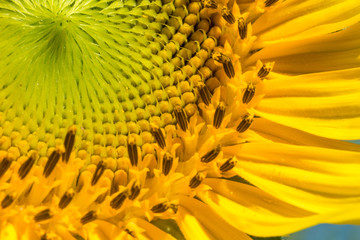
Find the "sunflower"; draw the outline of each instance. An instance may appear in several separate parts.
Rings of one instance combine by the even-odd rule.
[[[360,135],[360,3],[355,0],[240,0],[234,1],[217,0],[2,0],[0,7],[0,239],[252,239],[248,236],[280,236],[323,222],[340,223],[358,221],[358,216],[353,211],[360,203],[360,147],[342,140],[358,139]]]

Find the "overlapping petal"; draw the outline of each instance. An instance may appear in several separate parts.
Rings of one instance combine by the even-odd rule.
[[[275,79],[266,82],[264,91],[266,95],[257,107],[256,113],[261,116],[275,122],[313,134],[328,138],[343,139],[358,139],[360,135],[360,104],[358,100],[360,97],[360,87],[359,68],[350,69],[318,73],[305,74],[292,77],[284,75],[277,75]]]
[[[235,171],[241,176],[256,186],[272,195],[285,201],[293,205],[300,207],[309,211],[323,213],[352,205],[360,201],[360,194],[359,187],[360,177],[358,173],[360,169],[360,154],[357,152],[325,149],[315,147],[295,146],[286,144],[274,143],[251,143],[242,145],[241,153],[236,155],[240,161]],[[233,146],[224,151],[229,151],[235,154]]]

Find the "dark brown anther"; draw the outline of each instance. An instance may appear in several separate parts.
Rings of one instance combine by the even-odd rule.
[[[174,110],[174,114],[178,124],[183,131],[186,131],[188,127],[188,121],[187,116],[184,110],[181,106],[177,105],[179,106],[175,106]]]
[[[121,207],[128,195],[127,191],[123,191],[120,193],[115,197],[111,200],[110,205],[113,208],[117,210],[117,209],[121,208]]]
[[[52,152],[48,158],[48,161],[47,161],[43,171],[43,175],[46,177],[47,177],[51,174],[60,158],[62,152],[60,148],[57,148]]]
[[[170,204],[170,209],[172,209],[174,213],[177,213],[178,209],[178,205],[174,204]]]
[[[40,203],[45,204],[51,201],[55,193],[55,188],[52,188],[46,196],[42,201],[42,202]]]
[[[132,237],[136,239],[137,239],[134,231],[128,230],[130,229],[125,228],[124,231]]]
[[[223,67],[226,74],[229,78],[231,78],[235,76],[235,73],[233,65],[230,57],[223,54],[219,52],[215,51],[212,55],[212,58],[216,61],[223,64]]]
[[[52,212],[51,214],[50,209],[45,209],[34,216],[34,220],[37,222],[44,221],[50,219],[52,216]]]
[[[224,102],[220,102],[217,107],[214,114],[213,125],[214,127],[218,129],[220,127],[225,115],[225,104]]]
[[[69,190],[62,195],[64,196],[62,196],[58,205],[60,209],[64,209],[65,208],[69,205],[72,200],[74,196],[74,191],[75,190],[71,189]]]
[[[129,136],[128,139],[128,146],[127,144],[128,155],[132,166],[137,166],[138,162],[138,151],[135,139],[133,136]]]
[[[101,194],[95,199],[95,203],[100,204],[105,200],[107,195],[108,195],[108,191],[105,192]]]
[[[71,126],[73,127],[70,127],[66,135],[64,142],[65,152],[63,153],[62,160],[67,163],[68,163],[70,156],[72,150],[75,142],[76,127],[75,126]]]
[[[201,158],[201,162],[208,163],[214,160],[219,154],[221,150],[221,146],[219,144],[216,148],[210,151],[203,156]]]
[[[132,185],[129,192],[128,198],[131,200],[133,200],[137,198],[140,192],[141,188],[141,186],[139,182],[137,181],[135,181]]]
[[[22,203],[22,201],[28,197],[33,187],[35,182],[32,182],[31,184],[27,186],[19,196],[17,200],[18,203]]]
[[[151,127],[151,132],[159,146],[162,148],[164,148],[166,144],[165,142],[165,138],[163,133],[161,129],[157,126],[152,124]]]
[[[172,167],[173,163],[173,158],[170,153],[166,152],[163,157],[162,164],[162,172],[165,176],[168,175]]]
[[[269,7],[275,3],[279,1],[277,0],[266,0],[265,3],[265,7]]]
[[[217,9],[217,5],[215,1],[213,0],[202,0],[201,2],[203,7],[206,8],[208,8]]]
[[[245,115],[242,120],[237,127],[237,129],[236,129],[239,133],[243,133],[244,132],[249,128],[253,121],[253,118],[248,115]]]
[[[244,104],[248,104],[253,98],[255,94],[255,88],[253,84],[251,82],[247,87],[244,93],[242,100]]]
[[[265,64],[259,69],[261,70],[259,70],[257,75],[262,79],[264,78],[270,73],[271,69],[271,65],[269,64]]]
[[[76,179],[75,190],[78,194],[82,189],[84,185],[84,184],[81,178],[81,173],[80,171]]]
[[[85,238],[84,238],[80,235],[76,233],[72,232],[69,233],[74,237],[75,240],[85,240]]]
[[[34,164],[36,160],[37,156],[37,155],[34,151],[27,160],[22,164],[18,170],[18,174],[20,178],[20,179],[24,179],[30,171]]]
[[[225,7],[224,7],[221,12],[222,13],[222,17],[230,24],[233,24],[235,22],[235,18],[230,9],[229,9]]]
[[[153,206],[151,209],[152,212],[157,213],[162,213],[169,209],[171,206],[172,205],[168,202],[164,202]]]
[[[4,199],[3,199],[1,203],[1,207],[4,209],[8,207],[13,203],[14,199],[14,197],[13,196],[8,194],[9,195],[6,195]]]
[[[10,158],[6,157],[5,157],[0,164],[0,178],[2,177],[9,168],[12,162],[12,160]]]
[[[119,185],[115,179],[115,176],[112,181],[110,191],[110,195],[111,195],[119,191]]]
[[[230,170],[234,168],[237,162],[236,159],[232,158],[227,159],[220,167],[220,171],[222,172],[225,172]]]
[[[204,173],[199,173],[199,172],[190,180],[189,185],[190,188],[195,188],[199,186],[205,177]]]
[[[240,38],[243,40],[246,38],[247,34],[247,23],[243,17],[240,17],[238,20],[238,30]]]
[[[50,238],[49,239],[46,233],[42,235],[40,239],[41,240],[49,240]]]
[[[197,87],[198,92],[201,98],[204,103],[204,104],[208,106],[211,102],[211,98],[212,96],[207,86],[202,82],[200,82]]]
[[[95,211],[90,211],[84,215],[80,220],[81,224],[85,225],[86,224],[97,219],[97,216]]]
[[[103,161],[104,160],[100,160],[97,165],[96,169],[94,173],[91,181],[91,185],[95,185],[98,181],[104,172],[105,170],[105,165]]]

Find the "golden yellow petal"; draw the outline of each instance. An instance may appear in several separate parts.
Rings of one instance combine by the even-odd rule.
[[[299,1],[291,0],[278,5],[273,11],[269,11],[263,14],[253,25],[253,29],[254,35],[260,35],[260,40],[267,42],[280,42],[291,39],[303,39],[315,36],[321,35],[340,30],[345,26],[348,26],[359,21],[360,17],[360,6],[356,0],[338,0],[334,1],[320,0],[316,1],[312,0]]]
[[[182,197],[180,201],[181,206],[179,209],[179,218],[176,220],[180,228],[184,234],[186,239],[232,239],[247,240],[251,240],[251,238],[242,232],[233,227],[222,218],[219,216],[208,206],[196,199],[187,197]],[[238,215],[236,219],[233,219],[234,221],[242,217]]]
[[[336,32],[322,35],[304,40],[295,40],[282,43],[273,44],[262,49],[250,57],[246,61],[246,65],[254,64],[259,58],[263,61],[275,61],[274,71],[291,74],[315,72],[327,71],[358,67],[360,62],[358,57],[360,54],[360,42],[359,38],[360,34],[360,23],[349,26],[345,25]],[[260,44],[257,48],[263,48]]]
[[[261,136],[272,141],[282,143],[298,145],[310,146],[314,146],[324,148],[353,151],[360,151],[360,146],[357,144],[344,141],[331,139],[314,135],[297,129],[273,122],[263,118],[255,119],[251,129]]]
[[[268,237],[271,236],[281,236],[310,226],[322,222],[342,222],[348,218],[354,220],[359,217],[350,212],[333,212],[325,214],[318,214],[312,215],[304,211],[302,215],[301,214],[296,216],[282,215],[281,212],[285,213],[290,210],[284,203],[276,198],[269,197],[258,189],[253,189],[250,191],[246,191],[244,187],[239,186],[233,189],[233,185],[241,183],[231,183],[230,181],[221,183],[221,186],[228,185],[232,190],[230,193],[223,195],[224,191],[220,188],[217,188],[213,191],[209,191],[200,195],[200,199],[207,204],[220,216],[227,220],[229,224],[249,234],[256,236]],[[256,198],[260,199],[256,202],[261,202],[262,197],[268,202],[268,204],[261,203],[260,206],[252,202]],[[211,182],[211,180],[206,180],[211,186],[216,186],[218,182]],[[237,201],[240,197],[244,198],[238,203]],[[348,209],[352,208],[356,205],[352,204]],[[247,200],[248,194],[249,192],[251,197]],[[311,199],[307,199],[307,201],[311,201]],[[241,216],[237,215],[241,212]],[[273,212],[278,211],[277,214]]]

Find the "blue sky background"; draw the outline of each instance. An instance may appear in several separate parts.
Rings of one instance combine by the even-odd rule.
[[[288,237],[284,237],[284,240],[360,240],[360,226],[344,225],[338,225],[322,224],[317,226],[301,231],[295,234],[293,234]]]
[[[285,237],[284,240],[360,240],[360,226],[344,225],[338,225],[322,224],[317,226],[301,231],[295,234],[290,235],[289,237]],[[360,144],[360,140],[354,142]]]

